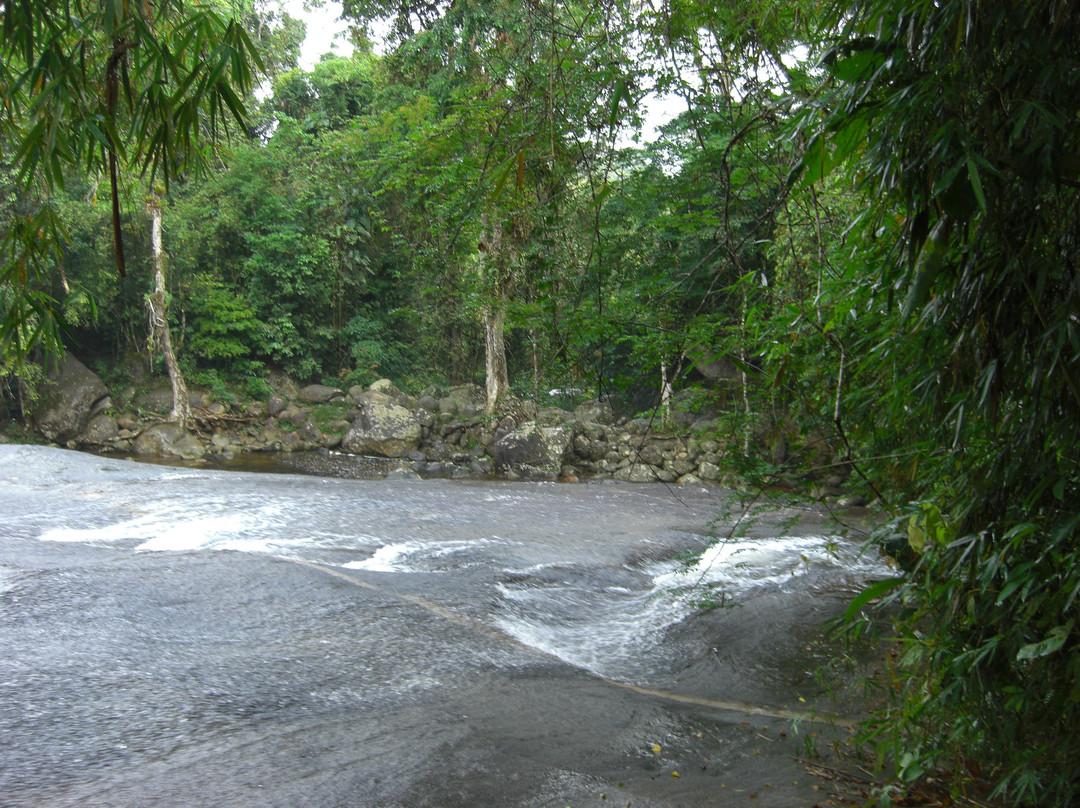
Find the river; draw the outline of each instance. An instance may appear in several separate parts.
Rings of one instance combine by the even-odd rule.
[[[716,489],[602,483],[554,484],[433,480],[377,480],[152,465],[43,447],[0,446],[0,806],[597,806],[812,805],[822,789],[797,759],[830,731],[814,720],[792,719],[823,702],[819,672],[841,652],[820,630],[867,578],[889,573],[879,560],[863,556],[822,512],[775,510],[739,524]]]

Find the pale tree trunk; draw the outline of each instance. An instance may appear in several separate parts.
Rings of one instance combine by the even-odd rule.
[[[741,348],[740,353],[741,364],[740,369],[741,392],[746,421],[744,426],[743,445],[743,454],[749,457],[752,432],[753,428],[752,415],[749,392],[749,379],[746,371],[748,359],[745,349],[747,342],[746,326],[748,309],[748,291],[745,284],[742,291],[740,330],[741,335],[740,344]]]
[[[483,323],[485,338],[486,413],[490,414],[494,412],[500,399],[504,398],[509,391],[509,386],[505,344],[505,308],[504,301],[500,300],[497,304],[485,307],[483,313]]]
[[[660,365],[661,384],[660,393],[660,410],[662,423],[667,424],[670,418],[670,403],[672,395],[672,388],[671,381],[669,377],[667,361],[661,358]]]
[[[535,401],[540,401],[540,385],[542,374],[539,330],[534,326],[530,331],[530,336],[532,353],[533,373],[533,396]]]
[[[482,310],[482,320],[485,338],[485,365],[486,411],[489,415],[494,412],[500,400],[508,394],[509,386],[505,339],[505,320],[511,282],[508,276],[508,258],[501,225],[485,212],[481,217],[485,235],[482,251],[482,268],[491,297]]]
[[[151,192],[147,204],[151,219],[151,247],[154,271],[154,292],[147,296],[146,306],[148,311],[151,343],[160,349],[171,381],[173,396],[173,407],[170,418],[185,428],[190,418],[187,388],[173,350],[167,317],[165,269],[167,259],[162,247],[162,229],[161,200],[158,194]]]

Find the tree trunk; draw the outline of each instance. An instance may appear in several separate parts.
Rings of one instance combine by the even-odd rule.
[[[539,328],[533,327],[530,331],[530,335],[533,369],[533,398],[536,402],[540,400],[540,386],[542,375],[541,358],[540,339]]]
[[[161,200],[158,194],[151,192],[147,205],[151,218],[151,245],[154,273],[154,291],[147,298],[151,342],[161,350],[171,383],[173,395],[173,408],[169,418],[185,429],[190,418],[187,388],[172,347],[167,315],[165,272],[167,259],[162,247],[162,229]]]
[[[507,307],[513,282],[511,277],[509,248],[504,242],[503,226],[486,212],[481,215],[483,233],[481,251],[481,266],[484,282],[490,296],[482,309],[482,318],[485,340],[485,365],[486,413],[492,414],[500,401],[509,391],[509,386],[505,339],[505,322]]]
[[[489,415],[494,412],[500,399],[509,392],[509,386],[504,333],[505,317],[505,306],[500,301],[494,305],[485,307],[483,313],[483,323],[485,338],[486,411]]]
[[[740,321],[740,361],[740,376],[742,400],[745,416],[743,439],[743,456],[749,456],[753,427],[752,414],[749,391],[749,381],[746,369],[748,365],[748,357],[745,350],[747,343],[746,327],[748,310],[748,291],[744,283],[742,294]]]
[[[672,394],[672,386],[668,371],[668,366],[665,359],[661,359],[660,364],[661,383],[660,392],[660,404],[661,422],[666,426],[670,419],[670,405]]]

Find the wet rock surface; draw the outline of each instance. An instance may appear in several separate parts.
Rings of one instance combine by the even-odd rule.
[[[787,718],[825,695],[814,675],[823,659],[839,652],[822,641],[820,621],[836,613],[866,570],[821,555],[823,517],[812,513],[779,544],[766,537],[792,514],[759,523],[738,554],[756,549],[753,575],[736,563],[724,574],[740,594],[737,607],[702,611],[662,583],[682,569],[678,554],[702,548],[704,525],[715,512],[715,494],[698,488],[674,498],[661,486],[362,481],[158,467],[48,448],[0,445],[0,641],[6,651],[0,660],[0,802],[6,806],[564,806],[809,806],[825,798],[800,761],[810,733],[824,750],[832,729]],[[788,568],[812,557],[801,574]]]

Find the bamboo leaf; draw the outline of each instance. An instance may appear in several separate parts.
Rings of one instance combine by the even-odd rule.
[[[1071,630],[1071,622],[1070,624],[1055,626],[1043,641],[1022,646],[1016,655],[1017,660],[1029,660],[1044,657],[1059,651],[1065,644]]]
[[[851,602],[845,612],[844,619],[849,622],[854,619],[865,606],[873,600],[882,596],[904,584],[907,579],[902,577],[894,577],[875,582],[863,589]]]

